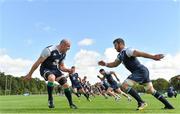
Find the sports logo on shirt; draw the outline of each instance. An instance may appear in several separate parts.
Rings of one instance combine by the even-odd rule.
[[[59,63],[59,59],[55,59],[55,62],[54,60],[53,65],[58,65]]]

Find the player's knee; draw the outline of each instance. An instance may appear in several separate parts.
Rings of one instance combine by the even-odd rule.
[[[112,91],[109,89],[106,91],[109,93]]]
[[[144,88],[146,92],[146,93],[153,94],[155,91],[156,93],[156,91],[153,86],[151,81],[149,84],[148,82]]]
[[[135,82],[129,79],[127,79],[123,82],[122,86],[122,90],[127,92],[135,83]]]
[[[62,85],[64,89],[69,88],[69,85],[66,83],[65,83]]]
[[[116,92],[120,94],[122,94],[122,93],[121,89],[117,89]]]
[[[153,94],[156,90],[151,86],[147,87],[145,87],[145,89],[146,93],[151,94]]]
[[[66,86],[66,88],[70,86],[67,84],[67,79],[64,77],[60,78],[60,80],[59,78],[58,83],[65,88]]]
[[[85,93],[84,89],[81,89],[81,93]]]
[[[124,82],[121,87],[121,88],[123,91],[127,91],[129,87],[129,85],[128,84]]]
[[[72,90],[75,92],[73,93],[77,93],[77,90],[76,89]]]
[[[55,80],[55,75],[51,74],[48,76],[48,81],[50,82],[54,82]]]

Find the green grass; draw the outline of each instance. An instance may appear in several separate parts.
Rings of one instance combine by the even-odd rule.
[[[135,110],[137,106],[135,100],[131,101],[133,102],[128,102],[127,99],[122,96],[122,99],[118,102],[114,101],[114,99],[110,97],[108,98],[110,99],[105,99],[101,96],[97,96],[96,98],[92,98],[92,102],[88,102],[84,97],[85,96],[81,96],[80,100],[77,99],[77,97],[73,96],[73,100],[76,105],[79,106],[77,110],[70,109],[67,102],[66,98],[63,96],[59,96],[55,95],[54,97],[55,101],[55,108],[50,110],[47,106],[47,96],[45,95],[32,95],[30,96],[0,96],[0,112],[1,114],[10,113],[44,113],[42,114],[49,113],[65,113],[63,114],[72,113],[87,113],[103,113],[101,114],[108,113],[128,113],[132,114],[137,113],[147,113],[145,114],[152,113],[176,113],[180,114],[180,95],[176,98],[168,98],[169,101],[174,105],[176,109],[172,110],[164,110],[160,109],[165,106],[155,99],[153,96],[149,95],[143,95],[142,98],[148,103],[148,107],[145,110],[141,111],[137,111]]]

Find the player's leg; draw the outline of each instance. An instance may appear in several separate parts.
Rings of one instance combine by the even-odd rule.
[[[151,94],[165,105],[165,107],[163,108],[168,109],[174,109],[174,107],[164,98],[162,94],[161,94],[157,91],[155,90],[152,84],[152,82],[148,82],[147,84],[146,82],[144,89],[145,87],[146,92]]]
[[[108,99],[108,97],[106,93],[106,90],[102,90],[101,94],[106,98],[104,99]]]
[[[89,93],[88,95],[81,86],[80,88],[79,86],[78,91],[85,96],[88,101],[90,101],[89,97]]]
[[[73,86],[72,91],[79,99],[80,96],[78,92],[77,88],[74,87]]]
[[[111,96],[116,97],[116,96],[113,91],[112,93],[112,89],[113,90],[110,86],[107,90],[107,94],[109,94]]]
[[[52,93],[53,93],[54,86],[55,76],[54,74],[49,74],[48,79],[47,87],[48,95],[48,102],[49,108],[54,108],[53,97]]]
[[[52,96],[54,85],[55,77],[54,73],[47,69],[41,68],[40,69],[40,73],[43,78],[47,81],[48,81],[47,85],[48,99],[48,104],[49,108],[54,108],[53,98],[53,94]]]
[[[137,110],[139,110],[144,109],[147,105],[142,99],[138,93],[136,92],[138,91],[136,91],[131,87],[136,84],[136,82],[130,79],[127,79],[123,82],[122,87],[123,91],[125,91],[131,95],[137,102],[138,103],[138,107]]]
[[[83,87],[83,89],[88,96],[90,96],[90,94],[87,88],[88,87]]]
[[[104,96],[106,100],[108,98],[106,92],[108,88],[105,87],[101,85],[98,89],[99,89],[100,94]]]
[[[91,89],[90,93],[95,99],[95,95],[93,91]]]
[[[120,94],[124,96],[129,100],[127,101],[131,101],[132,100],[130,96],[129,96],[119,88],[118,87],[115,91]]]
[[[177,91],[174,91],[174,96],[176,99],[177,95]]]
[[[48,104],[49,108],[54,108],[53,97],[52,93],[53,93],[54,86],[55,76],[52,72],[46,69],[40,69],[40,72],[43,77],[46,81],[48,81],[47,85],[48,99]]]
[[[119,100],[121,97],[113,91],[113,88],[111,84],[111,88],[110,86],[107,90],[107,94],[114,97],[115,99],[115,101],[119,101]]]
[[[58,77],[60,78],[56,80],[58,80],[59,84],[63,86],[65,95],[69,103],[70,108],[77,109],[76,105],[73,104],[72,97],[69,85],[68,86],[67,79],[64,77]]]

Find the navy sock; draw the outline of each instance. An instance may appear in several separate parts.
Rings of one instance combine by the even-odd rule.
[[[83,95],[88,99],[89,99],[89,95],[85,93]]]
[[[154,92],[153,96],[163,103],[165,106],[169,107],[173,107],[160,93],[156,91],[157,92]]]
[[[139,106],[141,103],[145,103],[144,102],[136,91],[132,88],[129,88],[131,89],[127,92],[134,98],[135,98],[138,103]]]
[[[74,94],[78,97],[79,97],[81,96],[77,93]]]

